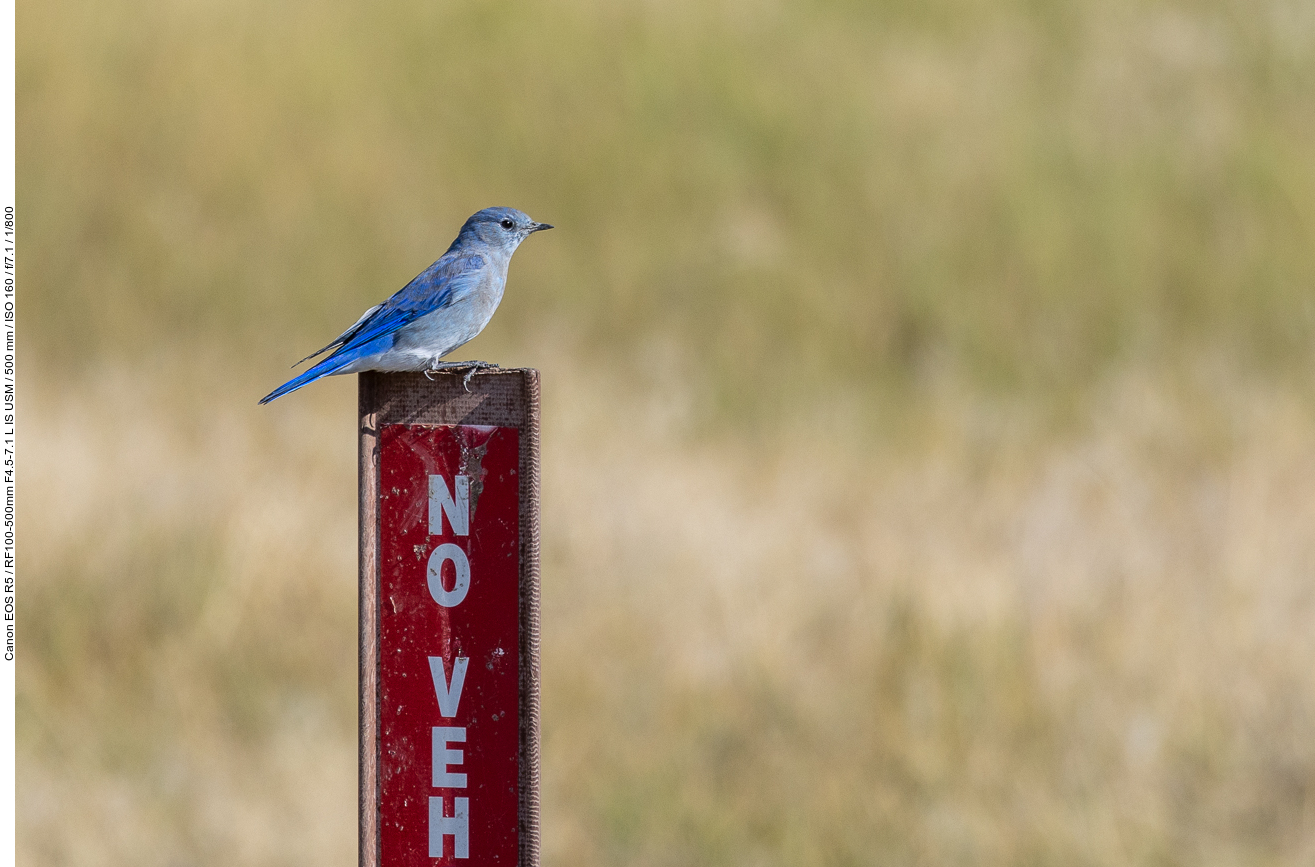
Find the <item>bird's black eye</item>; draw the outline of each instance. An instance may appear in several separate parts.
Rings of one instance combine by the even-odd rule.
[[[503,229],[509,230],[513,229],[515,225],[513,220],[506,218],[499,222]]]

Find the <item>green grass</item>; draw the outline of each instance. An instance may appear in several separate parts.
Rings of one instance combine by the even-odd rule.
[[[519,255],[507,303],[486,343],[499,354],[558,332],[589,360],[643,370],[652,338],[672,339],[704,377],[704,406],[738,419],[781,406],[759,383],[765,369],[788,366],[787,394],[798,397],[822,368],[863,394],[945,366],[983,386],[1048,394],[1086,387],[1107,369],[1211,348],[1266,371],[1302,370],[1311,360],[1315,179],[1308,157],[1315,62],[1299,4],[1188,3],[680,4],[657,7],[573,2],[537,5],[413,3],[357,10],[316,4],[29,4],[20,14],[19,118],[28,348],[44,365],[70,373],[78,357],[186,355],[199,344],[247,370],[298,357],[438,256],[468,212],[495,201],[515,204],[562,227]]]

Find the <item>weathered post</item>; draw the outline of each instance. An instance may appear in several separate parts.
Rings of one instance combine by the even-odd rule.
[[[465,389],[460,374],[360,374],[360,864],[364,867],[483,865],[539,867],[539,522],[539,377],[534,369],[479,373]]]

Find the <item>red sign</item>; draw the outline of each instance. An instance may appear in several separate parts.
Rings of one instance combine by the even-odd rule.
[[[379,840],[381,864],[437,866],[476,863],[493,867],[516,867],[518,861],[519,683],[519,441],[516,427],[385,425],[380,432],[379,460],[378,767]]]

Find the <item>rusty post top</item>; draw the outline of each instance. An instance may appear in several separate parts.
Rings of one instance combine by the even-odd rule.
[[[376,415],[375,424],[454,424],[487,425],[526,428],[536,421],[532,417],[537,407],[539,372],[532,368],[513,368],[477,372],[469,381],[468,388],[463,384],[464,371],[435,373],[431,379],[422,373],[386,373],[370,372],[361,374],[361,413]]]

